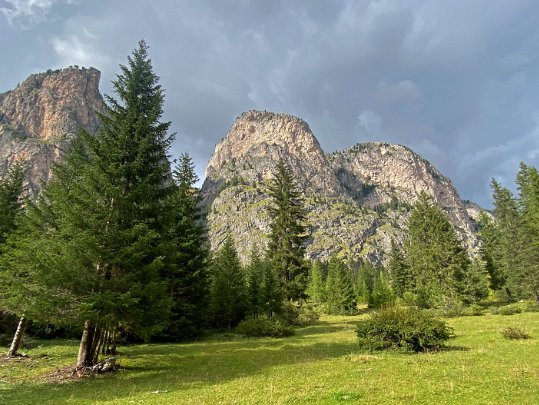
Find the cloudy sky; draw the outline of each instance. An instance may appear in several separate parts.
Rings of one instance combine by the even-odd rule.
[[[173,130],[178,133],[173,154],[188,151],[195,160],[200,176],[215,146],[242,111],[258,109],[290,113],[306,120],[326,152],[338,150],[359,142],[379,140],[406,145],[427,158],[453,180],[462,197],[490,206],[489,180],[493,177],[514,189],[514,179],[520,160],[539,167],[539,2],[532,0],[465,0],[415,1],[295,0],[160,0],[155,2],[134,0],[0,0],[0,93],[13,88],[29,74],[70,65],[93,66],[102,71],[101,92],[110,94],[110,82],[141,37],[148,42],[154,67],[166,92],[166,119],[173,121]]]

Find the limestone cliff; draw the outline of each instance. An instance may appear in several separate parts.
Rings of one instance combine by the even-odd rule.
[[[310,258],[324,259],[335,253],[343,257],[366,258],[375,262],[385,262],[392,240],[401,241],[408,218],[410,208],[422,190],[432,196],[434,202],[444,210],[458,231],[461,238],[468,247],[473,248],[477,243],[467,211],[451,182],[433,166],[418,155],[403,146],[380,143],[359,144],[344,151],[326,155],[305,122],[291,115],[252,111],[240,116],[233,125],[228,134],[216,148],[206,170],[206,178],[202,190],[206,207],[210,240],[213,248],[218,248],[228,232],[235,239],[241,257],[245,260],[253,244],[263,247],[268,243],[266,236],[269,230],[267,183],[271,176],[277,159],[282,158],[289,164],[305,195],[309,233],[307,253]]]
[[[70,68],[31,75],[13,90],[0,94],[0,175],[4,174],[14,162],[21,161],[27,170],[27,184],[30,192],[35,195],[40,191],[41,184],[49,179],[51,165],[61,156],[61,151],[68,147],[70,137],[76,133],[80,127],[93,132],[98,126],[97,112],[105,112],[105,107],[99,89],[100,72],[92,68]]]

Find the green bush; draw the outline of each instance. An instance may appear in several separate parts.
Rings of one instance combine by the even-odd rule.
[[[522,305],[518,304],[512,304],[496,308],[492,311],[493,314],[506,315],[512,315],[517,314],[523,312],[523,310]]]
[[[435,350],[439,350],[453,334],[453,330],[446,323],[415,307],[390,307],[375,312],[367,319],[360,321],[356,331],[360,348],[367,350],[378,350],[395,349],[407,351],[420,352]]]
[[[473,304],[464,308],[462,311],[462,315],[465,316],[480,316],[484,315],[484,308],[477,304]]]
[[[316,324],[319,318],[319,314],[316,311],[312,305],[307,305],[297,306],[287,300],[283,305],[281,313],[278,316],[290,325],[302,327],[311,325]]]
[[[291,327],[283,320],[274,318],[259,317],[254,319],[252,318],[241,321],[235,329],[235,332],[241,334],[251,337],[263,337],[267,336],[272,337],[285,337],[295,335],[294,329]]]
[[[501,333],[505,338],[510,339],[526,339],[530,338],[530,336],[527,332],[520,328],[514,327],[510,327],[501,331]]]

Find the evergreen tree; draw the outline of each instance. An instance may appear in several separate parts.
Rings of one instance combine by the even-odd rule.
[[[499,227],[493,219],[482,210],[479,217],[479,230],[478,234],[481,241],[480,255],[484,263],[488,278],[490,288],[494,291],[498,291],[503,289],[507,280],[506,268],[504,270],[502,263],[503,261],[502,256],[503,254],[500,247],[500,241],[502,237]]]
[[[247,268],[247,284],[248,288],[247,295],[249,310],[253,318],[257,318],[263,310],[264,304],[263,286],[264,274],[266,271],[267,265],[260,257],[257,246],[256,245],[252,248],[249,265]]]
[[[503,187],[496,181],[492,179],[491,187],[493,191],[494,207],[494,215],[496,219],[497,235],[498,240],[491,254],[495,271],[500,279],[504,281],[504,288],[507,298],[511,299],[514,292],[511,284],[508,279],[518,264],[518,258],[514,246],[518,246],[520,241],[520,220],[517,201],[509,189]]]
[[[326,282],[327,304],[328,313],[333,314],[342,314],[351,313],[356,310],[355,306],[356,302],[354,294],[353,279],[349,269],[347,267],[343,262],[335,257],[332,257],[328,264],[328,274]]]
[[[411,275],[405,261],[404,256],[394,240],[391,240],[391,249],[388,266],[389,266],[389,272],[391,277],[393,290],[398,297],[402,297],[405,291],[412,291],[413,284],[413,280],[411,279]]]
[[[112,84],[119,100],[107,96],[109,111],[101,117],[101,127],[95,135],[82,131],[72,144],[62,163],[53,168],[53,178],[45,188],[37,204],[30,208],[24,231],[13,244],[9,262],[13,280],[25,281],[27,292],[31,292],[24,305],[35,316],[55,324],[66,323],[84,325],[77,365],[89,366],[95,363],[103,340],[121,326],[125,331],[147,338],[166,325],[170,300],[160,273],[168,265],[170,244],[167,233],[171,216],[170,203],[174,188],[170,181],[170,171],[166,153],[173,138],[167,134],[169,123],[160,121],[163,107],[163,92],[153,71],[145,42],[141,42]]]
[[[459,294],[464,304],[468,305],[476,303],[488,297],[489,287],[485,263],[479,258],[475,258],[471,263],[462,281],[459,286]]]
[[[539,305],[539,174],[536,168],[525,164],[521,163],[517,178],[520,196],[519,201],[519,209],[521,218],[519,231],[521,236],[519,239],[520,247],[517,251],[517,259],[518,261],[509,276],[509,280],[521,298],[533,298]]]
[[[9,170],[6,176],[0,182],[0,252],[3,253],[6,248],[6,239],[16,230],[18,221],[23,212],[23,199],[24,189],[23,185],[24,177],[24,172],[22,166],[16,162]],[[11,315],[20,315],[17,329],[8,352],[9,357],[17,355],[27,324],[27,319],[24,313],[19,313],[15,308],[11,308]],[[2,281],[5,275],[0,268],[0,290],[3,288],[9,288],[8,285],[2,286]],[[4,308],[0,308],[0,313],[4,312]],[[0,301],[2,297],[0,294]]]
[[[219,328],[231,328],[235,326],[245,317],[247,309],[247,301],[244,273],[233,241],[229,234],[221,248],[215,255],[212,261],[211,311],[212,311],[214,325]]]
[[[5,178],[0,181],[0,245],[4,244],[8,236],[16,227],[16,220],[22,212],[23,208],[24,186],[23,188],[24,174],[24,170],[20,164],[14,164],[9,170]]]
[[[358,302],[367,303],[369,302],[370,296],[373,290],[377,272],[378,272],[371,262],[367,261],[364,261],[359,264],[356,280],[357,290],[357,295],[356,295]]]
[[[376,276],[374,280],[373,288],[368,298],[368,304],[369,308],[382,308],[389,305],[393,304],[395,300],[394,294],[388,282],[386,274],[384,271],[380,270]]]
[[[268,249],[268,256],[271,260],[272,265],[279,275],[283,286],[286,299],[291,300],[298,300],[306,298],[306,290],[308,278],[308,267],[305,262],[305,252],[304,243],[306,238],[304,225],[305,215],[302,196],[298,189],[291,171],[282,159],[277,164],[275,175],[269,187],[269,193],[272,200],[272,205],[270,209],[270,215],[272,220],[270,238]]]
[[[425,306],[439,305],[448,300],[453,301],[458,300],[458,286],[463,280],[469,264],[469,260],[457,237],[454,229],[444,213],[437,207],[432,204],[429,197],[423,192],[412,209],[408,227],[408,238],[405,244],[405,263],[411,277],[414,281],[413,291],[418,297],[420,305]]]
[[[308,287],[306,292],[310,299],[316,303],[320,304],[326,301],[326,297],[325,284],[323,274],[323,267],[320,261],[313,261],[310,268]]]
[[[283,289],[282,284],[276,269],[271,262],[266,262],[264,265],[264,270],[262,282],[262,308],[269,318],[273,318],[273,315],[278,315],[282,313],[283,309],[284,292]]]
[[[176,189],[171,198],[172,206],[168,241],[170,245],[169,254],[171,258],[168,266],[164,268],[162,273],[168,283],[169,294],[172,301],[171,316],[168,328],[165,332],[167,339],[178,340],[186,340],[198,336],[207,325],[208,317],[208,308],[209,278],[207,269],[208,245],[201,219],[198,190],[194,189],[198,179],[194,170],[194,165],[189,155],[185,153],[181,155],[173,173]]]

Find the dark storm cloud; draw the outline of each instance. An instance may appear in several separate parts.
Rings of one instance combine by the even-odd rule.
[[[195,158],[200,174],[214,147],[242,111],[257,108],[291,113],[306,119],[327,152],[367,140],[381,140],[407,145],[434,163],[454,181],[462,196],[489,205],[488,183],[492,176],[511,186],[520,160],[539,165],[539,111],[536,100],[539,88],[539,25],[539,4],[533,1],[488,0],[439,2],[425,1],[251,1],[247,0],[130,2],[126,1],[0,0],[0,50],[5,59],[0,66],[0,91],[10,89],[31,72],[75,64],[96,67],[103,71],[102,90],[110,93],[110,81],[140,37],[148,41],[154,65],[166,91],[166,118],[172,120],[178,135],[173,154],[188,150]]]

